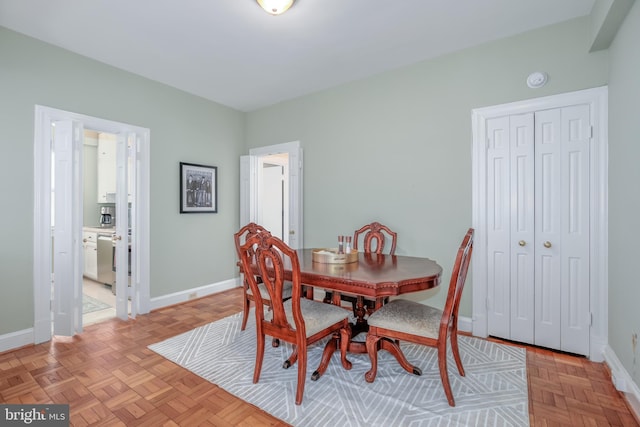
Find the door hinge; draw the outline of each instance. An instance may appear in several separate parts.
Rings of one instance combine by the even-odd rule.
[[[593,313],[591,313],[593,312],[589,313],[589,325],[590,327],[593,326]]]
[[[592,139],[594,136],[594,130],[593,126],[590,126],[589,132],[590,130],[590,134],[589,138]]]

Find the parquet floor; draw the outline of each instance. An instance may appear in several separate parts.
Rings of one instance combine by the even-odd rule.
[[[70,403],[72,426],[98,425],[103,426],[283,426],[287,424],[244,402],[147,349],[148,345],[241,311],[241,289],[234,289],[219,294],[158,310],[129,322],[111,320],[87,327],[82,335],[70,338],[55,338],[50,342],[0,354],[0,403]],[[527,362],[529,382],[530,417],[532,426],[638,426],[622,398],[612,385],[605,366],[580,358],[527,346],[528,351]]]

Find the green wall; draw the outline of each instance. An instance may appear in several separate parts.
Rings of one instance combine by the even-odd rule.
[[[234,250],[231,235],[238,225],[239,156],[244,153],[244,114],[237,111],[52,46],[0,27],[0,186],[3,202],[0,217],[0,234],[5,242],[0,249],[0,335],[33,328],[33,208],[34,108],[36,104],[115,121],[127,123],[151,129],[151,255],[151,298],[229,279],[236,275]],[[215,214],[179,215],[179,175],[178,166],[180,161],[214,165],[218,166],[218,196],[219,212]]]
[[[247,115],[246,137],[249,148],[299,139],[304,150],[304,223],[305,247],[335,246],[335,235],[349,233],[374,219],[386,224],[399,233],[398,254],[432,257],[444,266],[447,286],[457,247],[467,228],[471,226],[471,110],[475,108],[600,86],[607,84],[607,52],[588,53],[591,27],[590,19],[584,18],[545,28],[434,59],[266,108]],[[527,87],[526,78],[532,71],[546,71],[551,78],[544,88],[534,90]],[[410,295],[416,299],[434,298],[430,302],[443,303],[447,288],[443,285],[439,290]],[[463,295],[461,315],[471,316],[471,282]]]
[[[637,186],[640,181],[640,168],[637,163],[640,156],[640,51],[637,44],[640,39],[640,4],[636,1],[629,12],[610,49],[609,120],[609,271],[609,344],[637,385],[640,381],[638,349],[633,345],[632,338],[640,333],[640,287],[638,273],[635,269],[640,254],[634,233],[640,210],[640,194]]]

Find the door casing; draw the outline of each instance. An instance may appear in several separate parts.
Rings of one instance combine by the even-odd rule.
[[[580,104],[589,104],[592,124],[592,143],[590,147],[590,225],[590,304],[591,318],[589,359],[596,361],[603,361],[603,353],[608,341],[608,189],[608,87],[596,88],[482,108],[474,109],[472,113],[473,144],[472,149],[472,225],[476,231],[474,249],[474,257],[471,270],[473,302],[472,309],[473,335],[484,337],[488,336],[487,307],[487,264],[488,260],[487,241],[487,187],[486,124],[489,119],[503,116],[520,114]]]

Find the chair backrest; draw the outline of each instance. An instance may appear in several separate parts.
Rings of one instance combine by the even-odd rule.
[[[469,228],[458,250],[452,273],[446,300],[441,321],[439,333],[439,339],[446,339],[449,328],[457,328],[457,320],[460,301],[466,279],[468,269],[471,258],[473,248],[474,228]]]
[[[244,226],[239,231],[234,234],[234,238],[236,250],[239,258],[242,260],[240,249],[241,245],[249,238],[257,233],[267,231],[265,228],[255,223],[251,222]]]
[[[268,290],[272,317],[271,324],[276,327],[292,330],[305,335],[304,323],[300,308],[301,285],[299,261],[296,251],[290,247],[280,239],[272,235],[267,231],[261,231],[250,235],[240,247],[241,264],[255,299],[256,311],[259,321],[264,321],[265,303],[258,288],[257,275],[262,279],[262,285]],[[284,310],[283,293],[285,280],[291,280],[293,285],[291,302],[294,321],[294,325],[289,324]],[[291,271],[291,278],[285,278],[285,270]]]
[[[386,253],[394,256],[397,242],[397,233],[393,231],[386,226],[377,222],[373,222],[364,226],[354,232],[353,243],[353,248],[358,250],[360,237],[362,237],[363,241],[362,250],[366,253],[375,253],[379,254]],[[385,246],[388,241],[390,241],[390,248],[388,252],[384,252]]]

